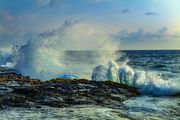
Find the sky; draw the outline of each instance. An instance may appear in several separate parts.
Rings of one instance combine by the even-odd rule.
[[[137,49],[135,50],[143,49],[180,49],[180,14],[179,16],[180,8],[180,0],[0,0],[0,50],[8,50],[14,45],[21,45],[26,44],[27,41],[33,37],[46,31],[52,31],[59,28],[63,25],[68,21],[78,21],[79,23],[74,27],[71,28],[74,30],[69,30],[69,36],[75,41],[78,39],[86,39],[90,42],[87,43],[91,45],[91,38],[97,41],[103,36],[109,36],[105,38],[119,45],[118,49],[122,50],[126,49],[130,50]],[[94,40],[92,43],[96,44]],[[96,39],[94,36],[98,36]]]

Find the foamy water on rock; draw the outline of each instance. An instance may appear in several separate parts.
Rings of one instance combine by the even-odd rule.
[[[120,119],[126,120],[130,120],[130,117],[126,116],[128,115],[123,115],[119,110],[115,110],[113,109],[95,106],[76,106],[78,107],[64,108],[58,108],[44,107],[40,109],[36,109],[18,108],[10,108],[3,110],[0,111],[0,119],[3,120],[11,120],[9,119],[18,120],[22,119],[26,120],[27,119],[32,120],[36,119],[51,120],[78,120],[82,119],[83,120],[87,119],[98,120],[122,120]]]
[[[3,120],[18,120],[22,119],[23,120],[29,119],[30,120],[39,119],[50,120],[48,119],[55,120],[77,120],[81,119],[104,120],[133,120],[131,119],[144,120],[144,119],[151,120],[157,119],[160,120],[176,120],[180,119],[179,112],[180,114],[180,102],[179,104],[180,99],[178,98],[170,98],[166,97],[162,98],[157,98],[145,96],[141,97],[135,98],[125,101],[123,106],[115,109],[102,107],[100,106],[87,105],[77,106],[66,108],[54,108],[50,107],[34,108],[9,108],[2,110],[0,110],[0,119]]]
[[[168,97],[157,97],[147,96],[143,96],[141,97],[133,98],[128,100],[124,102],[123,113],[128,115],[139,120],[149,119],[149,120],[153,119],[152,120],[156,119],[161,120],[179,120],[180,118],[180,98]]]

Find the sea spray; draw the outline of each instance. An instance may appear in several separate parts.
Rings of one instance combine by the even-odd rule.
[[[24,45],[20,47],[17,51],[13,53],[12,57],[7,61],[10,62],[15,66],[13,68],[19,71],[24,75],[31,76],[33,78],[44,79],[46,80],[56,78],[62,75],[77,75],[81,77],[81,78],[85,78],[90,79],[91,77],[91,72],[94,67],[101,63],[106,64],[110,60],[114,60],[116,56],[114,50],[118,49],[118,44],[113,41],[110,35],[105,34],[99,30],[85,23],[79,21],[65,20],[64,24],[60,28],[42,33],[36,36],[34,36]],[[86,50],[90,50],[88,51],[82,52],[82,54],[76,54],[74,58],[70,55],[73,50],[77,51]],[[89,51],[93,51],[93,54],[90,54]]]
[[[161,75],[156,72],[149,71],[147,72],[142,70],[138,70],[134,69],[127,65],[127,63],[130,61],[127,61],[123,64],[119,66],[114,62],[116,61],[110,61],[108,64],[104,65],[100,65],[94,68],[93,71],[92,76],[92,80],[101,81],[110,80],[119,83],[127,84],[127,85],[136,87],[140,89],[142,94],[155,95],[169,95],[174,94],[180,92],[180,87],[179,89],[180,84],[179,80],[171,80],[173,79],[164,80],[161,76]]]
[[[93,71],[92,76],[92,80],[102,81],[111,80],[114,82],[119,82],[118,70],[119,66],[117,65],[115,61],[108,61],[110,62],[106,65],[100,65],[94,68]]]

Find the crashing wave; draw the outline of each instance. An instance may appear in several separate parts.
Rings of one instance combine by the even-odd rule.
[[[120,66],[117,65],[115,61],[111,61],[106,65],[100,65],[94,68],[92,75],[92,80],[101,81],[110,80],[116,82],[125,84],[139,88],[143,94],[160,95],[169,95],[174,94],[178,92],[180,92],[179,85],[180,87],[180,82],[177,81],[179,80],[164,80],[158,73],[154,72],[148,72],[137,70],[132,69],[131,67],[127,65],[128,60],[123,64]]]
[[[100,65],[94,68],[92,75],[92,80],[104,81],[108,80],[112,80],[114,82],[119,82],[118,69],[119,68],[117,64],[113,61],[110,61],[107,65],[107,66]]]

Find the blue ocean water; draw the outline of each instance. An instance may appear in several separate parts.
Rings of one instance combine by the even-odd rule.
[[[129,59],[130,62],[126,63],[134,69],[136,69],[148,72],[150,71],[155,73],[159,76],[161,76],[160,79],[161,77],[163,81],[168,81],[168,83],[169,85],[176,84],[176,88],[180,88],[180,51],[178,50],[145,50],[147,51],[139,50],[135,50],[131,51],[123,51],[123,53],[121,53],[122,57],[117,61],[124,61],[125,59]],[[155,82],[157,82],[159,81],[157,78]]]
[[[136,69],[138,69],[150,71],[156,71],[162,73],[163,77],[167,78],[171,77],[172,78],[180,78],[180,50],[134,50],[130,51],[123,51],[121,59],[117,60],[120,61],[125,61],[123,60],[128,59],[131,61],[127,64]]]

